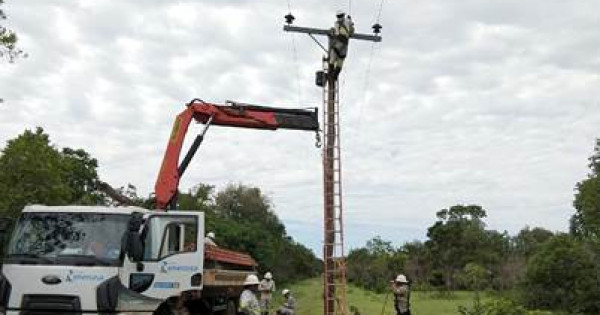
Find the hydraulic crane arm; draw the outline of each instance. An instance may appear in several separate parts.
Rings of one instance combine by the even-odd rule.
[[[292,129],[318,132],[319,128],[317,109],[312,110],[302,109],[289,109],[259,106],[232,102],[228,102],[229,105],[219,105],[208,103],[195,99],[188,104],[186,109],[176,117],[158,177],[155,185],[156,209],[164,209],[175,206],[179,182],[193,156],[202,142],[208,127],[212,125],[271,130],[282,129]],[[179,160],[184,140],[190,123],[192,119],[205,125],[204,130],[197,136],[180,165]]]

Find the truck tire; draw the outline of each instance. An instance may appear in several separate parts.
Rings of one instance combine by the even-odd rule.
[[[175,315],[175,313],[172,308],[170,304],[171,303],[162,303],[153,313],[153,315]]]
[[[237,308],[237,304],[234,300],[230,299],[227,303],[227,307],[224,313],[224,315],[237,315],[238,313]]]

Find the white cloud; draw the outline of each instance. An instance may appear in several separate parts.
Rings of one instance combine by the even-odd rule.
[[[574,184],[586,176],[586,158],[590,155],[600,120],[600,26],[598,1],[463,1],[459,3],[439,0],[424,2],[386,2],[382,16],[384,42],[378,45],[352,41],[342,84],[343,158],[349,243],[356,247],[378,232],[398,243],[423,237],[437,210],[458,203],[479,203],[489,210],[489,227],[514,232],[526,224],[565,230],[570,213]],[[320,66],[321,50],[306,36],[282,32],[283,16],[288,10],[286,1],[134,1],[65,1],[58,3],[22,0],[6,3],[10,26],[19,32],[22,47],[31,57],[0,68],[0,139],[2,143],[29,128],[43,126],[59,146],[82,147],[100,160],[100,176],[117,186],[131,181],[145,193],[151,192],[174,116],[195,96],[214,102],[235,100],[274,106],[307,107],[321,105],[321,91],[313,85],[314,73]],[[314,247],[318,246],[322,211],[320,152],[313,147],[314,135],[288,131],[271,132],[213,128],[182,181],[183,188],[202,182],[222,186],[230,182],[255,183],[273,197],[277,213],[287,222],[294,237]],[[313,1],[291,2],[297,25],[329,27],[335,9],[348,3]],[[379,3],[354,2],[351,13],[360,32],[369,32]],[[189,139],[200,129],[193,127]]]

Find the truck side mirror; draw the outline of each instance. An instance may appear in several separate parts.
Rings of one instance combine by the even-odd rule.
[[[122,241],[122,250],[126,255],[130,257],[132,261],[136,262],[140,262],[143,258],[143,243],[141,239],[140,232],[140,228],[143,222],[143,217],[141,213],[135,212],[132,214],[128,224],[127,230],[123,236]]]
[[[4,256],[6,250],[5,246],[7,245],[5,241],[6,241],[6,234],[9,232],[13,222],[13,219],[6,217],[0,217],[0,257]]]
[[[13,220],[11,218],[5,217],[0,217],[0,233],[6,233],[9,229],[12,224]]]

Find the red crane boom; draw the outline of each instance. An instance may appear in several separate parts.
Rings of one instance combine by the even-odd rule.
[[[205,134],[211,124],[223,126],[271,130],[286,129],[312,131],[319,132],[319,126],[317,109],[290,109],[260,106],[231,102],[226,105],[211,104],[195,98],[187,104],[187,108],[176,117],[158,177],[155,186],[156,208],[160,209],[175,208],[179,181],[196,151],[202,142]],[[197,136],[180,165],[179,160],[184,140],[190,123],[192,119],[205,125],[204,130]]]

